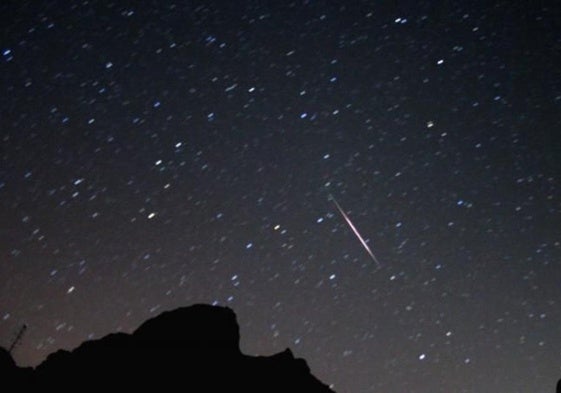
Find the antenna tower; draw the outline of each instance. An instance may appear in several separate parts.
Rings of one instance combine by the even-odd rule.
[[[20,344],[23,337],[27,329],[27,325],[23,324],[21,328],[19,330],[8,350],[9,353],[12,354],[15,348]]]

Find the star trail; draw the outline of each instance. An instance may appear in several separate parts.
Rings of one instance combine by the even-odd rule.
[[[24,323],[28,328],[12,355],[20,365],[38,365],[49,353],[118,331],[129,332],[162,311],[201,302],[229,306],[237,313],[244,353],[267,355],[289,348],[309,363],[312,373],[340,393],[518,392],[551,393],[561,374],[561,6],[555,1],[523,2],[239,1],[129,2],[51,1],[2,1],[0,11],[0,345],[7,349]],[[363,238],[360,242],[340,213],[347,214]],[[365,251],[366,244],[383,264],[379,268]],[[340,212],[327,195],[332,194],[345,209]]]

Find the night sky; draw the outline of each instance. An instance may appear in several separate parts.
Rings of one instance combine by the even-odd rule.
[[[121,330],[128,333],[159,312],[200,302],[228,305],[238,314],[244,353],[268,355],[290,347],[296,356],[305,358],[316,376],[340,393],[553,392],[561,371],[561,7],[557,1],[401,1],[397,2],[339,1],[167,1],[163,2],[54,1],[1,1],[0,10],[0,345],[8,347],[22,323],[30,327],[13,356],[20,365],[35,365],[58,348],[72,349],[83,341]],[[335,199],[381,263],[378,267],[335,204]]]

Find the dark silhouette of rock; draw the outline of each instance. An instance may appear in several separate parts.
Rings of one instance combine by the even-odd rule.
[[[557,384],[556,389],[556,393],[561,393],[561,379],[560,379]]]
[[[0,349],[0,375],[7,381],[17,384],[25,389],[54,389],[66,391],[78,391],[94,389],[135,391],[148,388],[160,391],[205,392],[281,392],[332,393],[330,389],[313,376],[304,360],[294,358],[290,350],[268,357],[243,355],[239,348],[239,329],[234,312],[227,308],[204,305],[196,305],[167,312],[145,322],[132,334],[117,333],[108,335],[98,340],[85,342],[72,351],[60,350],[52,354],[35,369],[18,368],[7,351]]]
[[[0,348],[0,375],[2,382],[7,383],[8,387],[11,383],[30,378],[32,374],[32,368],[21,368],[17,366],[10,354],[9,351],[1,347]]]
[[[17,368],[17,367],[9,352],[5,349],[4,348],[0,348],[0,370],[6,370],[11,371]]]

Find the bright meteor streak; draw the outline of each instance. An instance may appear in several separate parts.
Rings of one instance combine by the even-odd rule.
[[[359,240],[371,258],[376,264],[378,268],[381,268],[381,264],[375,256],[366,242],[360,234],[350,219],[333,196],[334,195],[329,195],[330,198],[334,203],[336,207]]]

